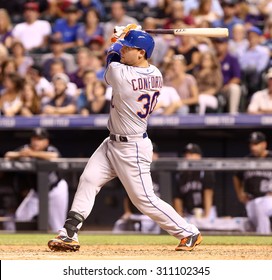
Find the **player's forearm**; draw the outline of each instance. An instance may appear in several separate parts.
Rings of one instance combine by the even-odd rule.
[[[50,160],[58,158],[58,154],[54,152],[40,151],[32,151],[31,153],[31,157],[39,159],[48,160]]]
[[[10,159],[16,159],[20,158],[20,152],[10,151],[8,152],[4,155],[5,158]]]

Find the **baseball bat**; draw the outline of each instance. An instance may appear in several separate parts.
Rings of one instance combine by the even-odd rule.
[[[197,36],[216,37],[228,37],[229,33],[227,28],[184,28],[180,29],[146,29],[145,31],[149,33],[158,34],[171,34],[181,36]]]

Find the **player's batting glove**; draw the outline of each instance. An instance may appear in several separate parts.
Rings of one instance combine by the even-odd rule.
[[[126,26],[115,26],[114,31],[114,33],[111,38],[111,42],[115,42],[119,39],[123,38],[129,31],[133,29],[134,30],[140,30],[143,28],[139,25],[135,24],[129,24]]]

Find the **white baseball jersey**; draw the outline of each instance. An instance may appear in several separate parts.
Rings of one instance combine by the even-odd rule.
[[[105,80],[113,88],[110,114],[108,124],[108,128],[110,131],[110,136],[106,138],[90,158],[80,178],[80,182],[72,205],[71,210],[82,215],[85,220],[92,210],[96,196],[104,185],[113,178],[118,177],[120,180],[133,204],[145,215],[152,219],[163,229],[176,238],[181,239],[190,235],[199,233],[198,229],[193,225],[188,223],[174,210],[172,206],[157,197],[154,191],[152,179],[150,173],[150,165],[152,161],[152,143],[146,133],[148,117],[152,112],[156,105],[159,92],[162,87],[162,76],[160,71],[156,67],[151,65],[146,68],[135,67],[122,64],[118,62],[111,62],[108,67],[105,74]]]
[[[110,115],[108,123],[108,128],[111,133],[122,135],[132,135],[144,133],[147,128],[147,123],[148,117],[152,112],[157,103],[157,99],[163,84],[161,72],[155,66],[151,65],[147,68],[133,67],[116,62],[112,62],[108,67],[105,76],[105,80],[113,89],[112,95]]]

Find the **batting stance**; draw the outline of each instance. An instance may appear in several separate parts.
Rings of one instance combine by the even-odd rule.
[[[120,39],[110,47],[107,57],[107,69],[105,75],[105,82],[113,88],[110,113],[108,123],[109,135],[98,148],[90,158],[80,179],[77,191],[66,221],[58,236],[48,242],[49,249],[57,251],[77,251],[80,246],[77,233],[81,226],[92,210],[96,196],[104,184],[117,176],[120,180],[133,204],[143,213],[158,223],[160,227],[181,241],[176,248],[177,251],[190,251],[203,240],[198,229],[193,225],[188,223],[168,204],[155,195],[150,172],[150,166],[152,159],[152,143],[147,134],[147,120],[156,105],[159,94],[163,84],[162,75],[159,70],[148,62],[154,48],[154,41],[151,35],[141,30],[130,30]]]

